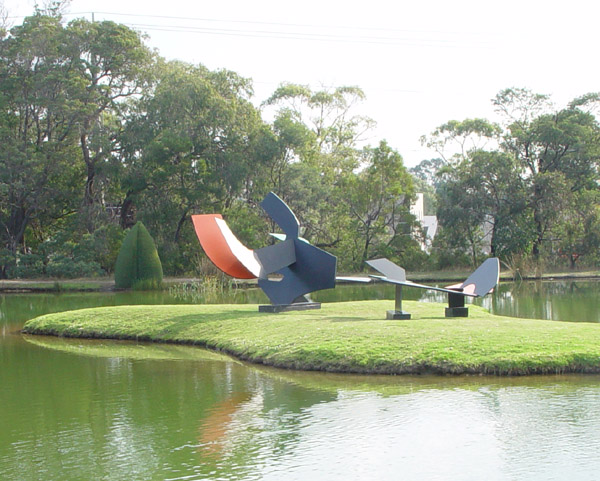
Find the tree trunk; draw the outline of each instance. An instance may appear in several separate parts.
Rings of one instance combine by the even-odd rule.
[[[180,233],[183,226],[187,219],[187,216],[189,209],[185,209],[182,215],[179,220],[175,234],[174,239],[175,243],[179,242]]]
[[[533,258],[536,264],[538,264],[540,259],[540,250],[544,235],[542,214],[541,216],[539,203],[541,202],[540,197],[540,190],[537,184],[534,187],[534,200],[533,211],[534,223],[536,231],[536,236],[533,243],[532,250]]]
[[[496,243],[496,226],[497,224],[495,219],[494,222],[492,226],[492,230],[490,244],[490,256],[492,257],[496,257],[496,250],[497,252]]]
[[[368,259],[369,253],[369,249],[371,242],[371,237],[369,231],[365,234],[365,240],[364,244],[362,257],[361,268],[363,267],[365,263]]]
[[[573,253],[569,255],[570,264],[570,268],[571,270],[575,270],[576,266],[576,261],[577,261],[579,256],[576,254]]]
[[[130,197],[130,193],[128,193],[122,205],[120,215],[120,225],[122,229],[126,229],[132,227],[135,223],[135,206],[132,197]]]
[[[84,205],[89,206],[93,205],[95,203],[94,194],[95,167],[95,163],[90,154],[89,148],[87,144],[87,134],[83,133],[80,137],[80,141],[83,157],[86,167],[87,175],[84,193]]]
[[[19,245],[23,243],[24,235],[27,226],[29,222],[29,213],[22,207],[16,207],[11,210],[9,223],[8,227],[9,243],[7,247],[12,254],[16,254],[18,250]]]

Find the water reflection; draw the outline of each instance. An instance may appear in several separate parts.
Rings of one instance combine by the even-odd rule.
[[[10,422],[0,425],[0,474],[10,479],[61,479],[145,479],[304,480],[309,478],[335,480],[387,479],[435,479],[593,479],[600,465],[595,454],[600,446],[600,378],[596,376],[559,376],[524,378],[350,376],[249,368],[224,356],[195,356],[199,349],[180,346],[151,346],[119,342],[32,338],[31,360],[36,370],[24,367],[25,379],[3,377],[14,389],[0,392],[0,404],[13,413]],[[17,408],[15,389],[31,403]],[[35,385],[51,392],[40,393]]]
[[[149,345],[111,341],[94,341],[21,336],[18,331],[25,319],[48,312],[101,305],[173,302],[162,294],[0,295],[0,479],[37,480],[176,480],[353,480],[374,479],[479,480],[596,479],[600,466],[597,455],[600,444],[600,376],[548,376],[531,378],[350,376],[289,371],[249,366],[221,355],[186,346]],[[574,284],[544,283],[502,284],[489,302],[492,310],[514,309],[505,313],[529,317],[549,315],[573,319],[597,315],[598,283],[578,281]],[[394,292],[383,287],[350,294],[393,298]],[[569,298],[575,301],[574,308],[567,305]]]
[[[475,302],[489,309],[495,314],[542,319],[600,322],[600,280],[562,280],[560,281],[533,281],[500,283],[493,293]],[[47,313],[88,307],[139,304],[182,304],[189,303],[185,297],[172,295],[166,292],[117,292],[42,294],[18,294],[0,295],[0,324],[6,331],[6,324],[21,325],[25,320]],[[356,300],[394,299],[395,291],[393,284],[377,283],[372,285],[356,284],[340,285],[335,288],[316,292],[312,296],[316,302],[338,302]],[[257,288],[226,289],[216,300],[220,303],[248,303],[255,304],[268,302],[263,293]],[[403,298],[407,300],[419,300],[425,302],[447,302],[446,294],[407,287],[403,291]],[[205,302],[200,298],[195,298],[199,302]]]
[[[600,322],[600,280],[561,280],[559,281],[533,281],[500,283],[493,293],[482,299],[475,299],[474,303],[485,307],[495,314],[526,318],[531,318],[570,321]],[[353,285],[339,286],[335,289],[315,293],[315,299],[324,302],[336,302],[350,300],[383,299],[394,299],[394,286],[376,284],[371,286],[367,285]],[[403,299],[447,303],[447,295],[442,293],[407,287],[403,289]],[[467,303],[472,302],[467,298]]]
[[[570,280],[568,281],[536,281],[500,284],[496,294],[483,300],[483,305],[495,313],[504,315],[545,319],[573,321],[600,322],[600,282],[591,280]]]

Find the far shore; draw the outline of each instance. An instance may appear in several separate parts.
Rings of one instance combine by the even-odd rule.
[[[72,291],[86,292],[101,291],[112,291],[116,290],[113,277],[104,277],[100,278],[54,279],[43,278],[37,279],[20,279],[0,280],[0,292],[49,292]],[[580,271],[571,271],[549,272],[545,273],[540,276],[526,275],[514,277],[511,272],[501,272],[500,282],[507,282],[517,280],[600,279],[600,270],[582,270]],[[407,277],[411,280],[422,282],[451,282],[463,280],[472,272],[465,268],[461,270],[434,271],[407,273]],[[163,282],[163,288],[167,289],[171,286],[196,282],[201,282],[202,278],[186,277],[166,277]],[[255,280],[232,280],[233,285],[240,288],[253,287],[257,284]],[[337,275],[354,276],[368,276],[368,273],[341,274]],[[339,280],[338,284],[348,283]]]

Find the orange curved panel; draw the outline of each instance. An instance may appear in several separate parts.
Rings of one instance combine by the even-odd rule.
[[[231,276],[236,278],[247,279],[257,278],[260,270],[260,265],[254,258],[253,251],[243,246],[230,230],[220,214],[206,214],[202,215],[191,215],[196,234],[204,251],[213,263],[222,271]]]

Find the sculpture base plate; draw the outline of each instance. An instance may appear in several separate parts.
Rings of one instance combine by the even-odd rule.
[[[389,310],[387,311],[386,312],[386,319],[389,320],[410,320],[411,318],[411,314],[403,311]]]
[[[315,309],[321,309],[321,302],[299,302],[297,303],[285,304],[281,304],[259,305],[259,312],[272,313],[276,313],[290,311],[295,311]]]
[[[446,307],[445,310],[445,317],[468,317],[468,307]]]

